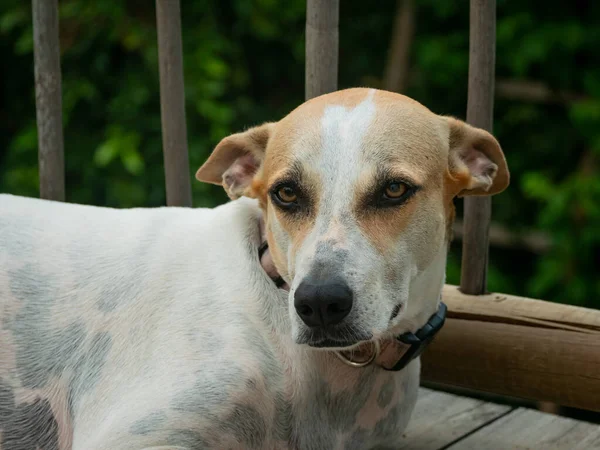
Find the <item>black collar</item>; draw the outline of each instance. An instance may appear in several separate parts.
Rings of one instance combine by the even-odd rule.
[[[435,336],[443,326],[445,322],[447,310],[445,303],[440,302],[438,309],[429,319],[427,323],[414,333],[406,332],[400,335],[395,338],[398,342],[408,347],[403,355],[393,367],[385,370],[398,371],[404,368],[414,359],[421,355],[424,350],[431,342]]]
[[[394,338],[405,350],[400,358],[394,366],[390,368],[384,368],[385,370],[394,371],[399,371],[405,368],[411,361],[420,356],[425,349],[431,342],[435,336],[443,326],[445,322],[447,310],[447,306],[442,302],[440,302],[438,309],[429,319],[426,324],[414,333],[410,332],[406,332]],[[266,240],[259,246],[258,250],[259,262],[263,255],[268,248],[268,244]],[[279,289],[287,283],[279,274],[277,277],[271,278]]]

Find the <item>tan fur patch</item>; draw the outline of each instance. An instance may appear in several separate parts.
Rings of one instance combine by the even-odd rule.
[[[446,229],[446,242],[449,244],[453,239],[453,226],[456,215],[456,211],[455,206],[452,200],[446,204],[445,205]]]
[[[269,249],[273,262],[279,273],[279,275],[285,279],[288,278],[289,280],[289,273],[287,267],[287,261],[285,256],[281,248],[277,244],[277,242],[273,235],[271,228],[267,226],[266,233],[266,238],[269,244]]]
[[[452,175],[447,169],[444,176],[444,190],[443,203],[446,220],[446,240],[449,244],[453,237],[453,224],[455,219],[456,213],[454,202],[454,198],[467,186],[470,180],[470,175],[466,172],[460,172]]]
[[[462,191],[465,189],[467,189],[471,181],[471,176],[467,171],[463,171],[452,173],[447,170],[444,177],[444,185],[445,201],[451,200],[455,197]]]
[[[366,167],[373,167],[372,171],[365,171],[358,181],[354,195],[355,199],[354,209],[360,228],[365,236],[379,252],[385,255],[393,247],[389,244],[397,241],[406,230],[416,214],[420,217],[424,216],[423,209],[434,211],[433,206],[437,200],[443,197],[444,181],[441,175],[447,166],[448,127],[445,121],[417,102],[401,95],[379,91],[374,96],[377,107],[377,113],[372,127],[364,138]],[[402,206],[385,208],[365,208],[362,200],[373,187],[394,178],[407,179],[421,187],[414,197],[409,198]],[[379,174],[375,168],[385,168],[390,179],[376,179]]]
[[[360,204],[356,205],[355,213],[358,220],[358,224],[363,234],[380,253],[384,255],[395,247],[390,246],[390,242],[395,242],[398,238],[406,229],[417,206],[417,199],[413,197],[400,207],[394,207],[379,209],[366,209]]]
[[[315,221],[318,213],[318,203],[316,203],[311,209],[310,214],[290,214],[283,211],[279,211],[275,212],[278,221],[281,226],[290,237],[291,239],[291,252],[290,257],[294,260],[297,251],[300,247],[302,243],[315,225]],[[282,253],[279,260],[274,255],[274,260],[277,267],[283,267],[278,265],[279,261],[283,263],[287,261]],[[271,249],[271,245],[276,249],[276,253],[281,252],[275,241],[271,240],[269,243]]]
[[[249,197],[258,199],[261,208],[266,214],[267,200],[267,187],[265,182],[260,174],[254,178],[250,186],[247,191],[246,195]]]
[[[314,226],[317,214],[322,188],[318,168],[306,164],[302,165],[305,172],[300,182],[304,193],[308,196],[309,207],[306,213],[290,213],[279,209],[274,205],[270,208],[269,190],[273,184],[287,176],[294,165],[300,163],[298,149],[303,150],[312,157],[317,157],[321,149],[321,142],[320,117],[327,103],[315,100],[302,105],[302,111],[295,110],[278,123],[268,143],[263,165],[253,181],[251,188],[250,195],[258,199],[260,205],[264,212],[267,223],[267,236],[271,250],[274,263],[284,277],[288,274],[282,269],[287,268],[287,257],[278,246],[272,235],[268,221],[276,219],[291,239],[291,247],[292,259],[299,247]],[[306,112],[305,107],[311,112]]]
[[[315,98],[299,106],[278,122],[265,125],[256,129],[250,137],[240,134],[225,139],[226,144],[242,140],[246,150],[264,149],[261,166],[243,194],[257,199],[265,215],[267,234],[274,262],[284,277],[290,255],[294,261],[294,255],[314,227],[321,198],[331,195],[326,189],[319,164],[323,158],[322,152],[331,136],[322,136],[325,117],[331,112],[330,107],[340,107],[350,111],[365,101],[375,102],[375,113],[361,138],[360,155],[355,154],[358,177],[354,191],[346,193],[353,198],[355,216],[364,236],[384,255],[414,221],[430,221],[429,217],[435,217],[436,228],[444,221],[446,240],[450,239],[455,212],[453,198],[466,193],[473,183],[473,177],[457,155],[470,146],[490,157],[498,166],[499,180],[495,180],[490,193],[503,189],[508,182],[508,174],[501,150],[494,138],[488,133],[474,128],[457,119],[437,115],[413,99],[395,93],[359,88],[335,92]],[[382,182],[375,177],[394,176],[408,179],[422,187],[417,194],[400,207],[384,208],[368,208],[362,201],[370,190]],[[292,174],[310,198],[310,208],[303,213],[288,213],[271,204],[269,191],[275,183]],[[278,248],[269,225],[274,219],[289,237],[291,248],[284,250]],[[417,239],[423,241],[412,250],[417,252],[430,238],[425,230],[410,228],[411,242]],[[382,168],[390,174],[381,173]]]

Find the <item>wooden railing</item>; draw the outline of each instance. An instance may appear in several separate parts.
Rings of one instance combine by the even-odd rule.
[[[164,159],[167,205],[192,207],[192,199],[187,140],[187,133],[185,109],[180,4],[179,0],[156,0],[156,8],[158,39],[160,79],[160,93],[163,151]]]
[[[63,142],[60,55],[58,35],[58,0],[32,0],[34,47],[34,61],[36,104],[36,112],[38,135],[38,148],[40,196],[45,199],[65,201],[64,147]]]
[[[493,122],[494,89],[495,69],[495,54],[496,4],[495,0],[471,0],[470,9],[469,68],[467,114],[467,122],[472,125],[492,132]],[[491,218],[491,196],[469,196],[464,199],[464,223],[463,246],[461,266],[461,291],[467,294],[479,295],[486,293],[487,285],[488,254],[489,244],[489,230]]]
[[[58,19],[58,0],[32,0],[34,45],[36,102],[38,139],[40,193],[41,198],[61,201],[65,201],[65,173],[62,118],[61,81]],[[167,206],[192,206],[191,185],[187,141],[181,32],[180,0],[156,0],[156,13],[158,36],[162,132]]]
[[[460,287],[445,286],[442,297],[449,307],[448,322],[423,357],[423,377],[425,381],[535,400],[550,401],[563,405],[600,411],[600,311],[499,294],[486,294],[486,282],[491,202],[489,198],[465,199],[462,269]],[[40,196],[47,199],[65,200],[57,0],[32,0],[33,9],[36,101],[39,148]],[[161,110],[167,205],[192,206],[186,130],[179,0],[156,0],[160,71]],[[491,132],[493,121],[496,7],[495,0],[471,0],[470,17],[470,51],[467,122]],[[306,99],[337,90],[339,0],[307,0],[306,39]]]

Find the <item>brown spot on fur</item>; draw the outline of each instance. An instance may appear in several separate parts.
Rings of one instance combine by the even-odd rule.
[[[453,224],[455,219],[456,213],[454,202],[454,198],[468,185],[470,178],[469,173],[461,172],[452,175],[448,169],[444,176],[444,184],[443,188],[444,190],[443,201],[444,213],[446,220],[446,229],[445,234],[447,243],[451,242],[453,238]]]
[[[252,183],[251,195],[259,199],[259,203],[265,214],[268,241],[274,263],[284,278],[288,275],[287,256],[273,237],[270,221],[275,220],[290,238],[291,252],[292,258],[314,225],[318,212],[319,202],[322,189],[318,167],[309,161],[302,161],[302,156],[309,155],[309,159],[318,157],[321,150],[321,130],[320,119],[325,103],[310,102],[302,106],[310,109],[313,113],[291,114],[277,123],[276,130],[269,141],[263,165]],[[304,210],[293,212],[286,212],[271,204],[268,189],[278,181],[290,177],[291,171],[295,182],[299,184],[305,196]],[[301,175],[293,168],[301,165],[303,169]]]
[[[277,220],[280,226],[291,239],[292,252],[291,256],[294,257],[296,251],[314,226],[318,210],[318,206],[319,198],[317,194],[317,190],[312,188],[306,189],[308,195],[311,197],[305,206],[306,210],[294,212],[289,212],[281,210],[271,203],[268,192],[268,185],[264,178],[264,172],[261,178],[257,178],[253,181],[251,189],[251,195],[259,200],[259,204],[262,210],[266,228],[266,234],[273,261],[279,272],[282,277],[286,278],[289,272],[287,265],[287,258],[284,254],[283,249],[280,248],[277,241],[273,236],[271,222],[273,220]]]
[[[279,224],[290,238],[291,253],[289,257],[293,260],[302,243],[313,228],[316,220],[318,204],[316,202],[311,208],[309,214],[292,214],[281,211],[277,211],[268,217],[272,220],[277,220]],[[267,227],[267,236],[272,254],[273,260],[281,275],[285,278],[289,272],[287,265],[287,257],[274,238],[270,227]],[[277,207],[273,206],[274,210]],[[276,219],[271,217],[276,216]]]
[[[445,233],[447,245],[453,240],[453,224],[455,219],[456,213],[455,206],[452,200],[450,202],[445,204],[446,229]]]
[[[450,127],[449,130],[449,147],[454,148],[458,147],[465,139],[466,133],[466,128],[462,126],[460,121],[453,118],[448,118]]]
[[[260,207],[266,214],[267,200],[267,187],[265,182],[260,175],[253,179],[251,184],[247,191],[246,195],[249,197],[258,199]]]
[[[448,243],[452,240],[453,234],[452,227],[455,219],[456,211],[455,212],[454,198],[458,196],[469,185],[471,178],[469,172],[463,171],[452,173],[448,168],[444,175],[444,184],[443,188],[444,192],[443,198],[443,202],[446,220],[446,239]]]
[[[298,249],[299,249],[306,237],[310,232],[314,226],[315,222],[316,210],[315,213],[301,222],[297,224],[298,226],[294,228],[293,224],[289,231],[292,237],[292,241],[291,258],[295,258]]]
[[[272,233],[271,228],[267,227],[266,232],[266,237],[269,244],[269,248],[273,262],[280,276],[285,279],[289,279],[289,272],[286,258],[281,249],[277,244],[277,242],[274,238]]]
[[[396,242],[398,238],[406,229],[417,206],[417,200],[413,197],[400,207],[395,207],[376,209],[365,209],[361,202],[356,205],[355,213],[358,220],[358,224],[364,235],[379,252],[385,255],[394,247],[390,246],[390,242]]]
[[[463,190],[467,189],[471,182],[471,177],[468,172],[463,170],[463,171],[451,173],[450,171],[446,171],[444,183],[445,196],[445,200],[450,200],[460,194]]]

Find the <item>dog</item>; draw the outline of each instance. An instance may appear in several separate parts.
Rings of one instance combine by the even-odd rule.
[[[397,449],[417,398],[420,371],[419,352],[442,325],[445,309],[440,299],[456,196],[498,194],[509,185],[509,173],[501,148],[493,135],[453,118],[436,115],[417,102],[399,94],[356,87],[321,96],[302,104],[279,122],[267,123],[223,139],[196,173],[200,181],[222,185],[232,201],[213,209],[159,208],[121,210],[2,195],[0,199],[0,449],[5,450],[37,449],[84,450],[182,449]]]

